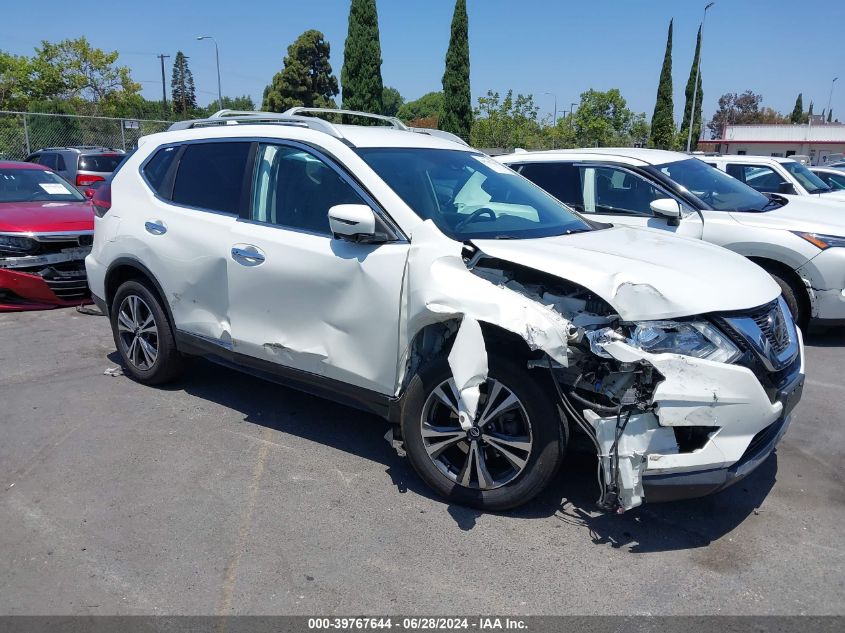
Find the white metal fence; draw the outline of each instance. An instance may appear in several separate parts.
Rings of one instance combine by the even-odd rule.
[[[171,121],[102,117],[8,111],[0,111],[0,159],[15,160],[22,160],[33,151],[48,147],[61,147],[85,145],[92,145],[125,150],[135,147],[140,136],[163,131],[170,127]]]

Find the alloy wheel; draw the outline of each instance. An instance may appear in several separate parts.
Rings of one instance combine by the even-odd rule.
[[[437,469],[452,481],[468,488],[487,490],[501,487],[514,480],[526,467],[531,454],[532,436],[530,419],[521,401],[506,385],[491,377],[481,388],[481,397],[475,422],[469,430],[462,429],[458,420],[458,395],[454,380],[450,377],[430,393],[423,407],[421,418],[421,429],[424,448]]]
[[[150,370],[155,363],[158,353],[158,330],[153,313],[148,304],[139,295],[131,294],[124,298],[119,307],[117,319],[118,333],[124,355],[133,366],[140,370]]]

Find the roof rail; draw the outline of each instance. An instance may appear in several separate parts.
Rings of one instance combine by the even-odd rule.
[[[411,127],[410,131],[417,133],[424,134],[458,143],[468,147],[470,145],[460,137],[452,133],[443,130],[428,128]]]
[[[399,119],[394,117],[376,114],[361,111],[327,108],[303,107],[294,107],[283,113],[286,115],[293,116],[297,116],[303,113],[328,114],[355,116],[363,118],[369,118],[389,123],[395,129],[406,131],[410,129]]]
[[[170,126],[169,131],[224,125],[251,124],[258,124],[263,123],[295,126],[308,128],[323,132],[337,139],[344,140],[343,136],[334,125],[322,119],[304,116],[293,116],[286,113],[255,111],[242,111],[227,109],[223,109],[216,112],[206,119],[201,119],[182,121],[174,123]]]

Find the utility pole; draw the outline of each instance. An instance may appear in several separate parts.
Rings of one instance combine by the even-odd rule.
[[[171,57],[168,55],[161,54],[157,56],[160,60],[161,64],[162,90],[163,100],[163,111],[165,118],[167,115],[167,108],[166,87],[165,72],[164,59]]]
[[[696,74],[694,86],[694,91],[690,116],[687,144],[686,145],[686,150],[689,154],[691,147],[691,141],[692,131],[695,121],[696,105],[701,62],[701,55],[703,47],[704,28],[707,12],[715,3],[715,1],[705,5],[701,27],[701,46],[699,50],[698,62],[696,68]],[[703,123],[703,115],[702,117],[702,125]]]
[[[832,97],[833,92],[835,83],[838,79],[838,77],[834,77],[832,81],[829,96],[827,111],[829,113],[831,109]]]

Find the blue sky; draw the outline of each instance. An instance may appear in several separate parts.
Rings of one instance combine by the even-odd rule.
[[[555,92],[559,110],[567,109],[585,89],[619,88],[631,108],[651,116],[669,19],[675,17],[673,68],[676,114],[679,118],[704,1],[680,0],[468,0],[470,24],[471,80],[474,99],[489,90],[533,93],[542,113],[551,113]],[[121,63],[128,65],[148,98],[161,98],[159,53],[174,55],[180,49],[189,56],[201,105],[217,97],[213,43],[195,40],[196,35],[211,34],[219,41],[223,92],[228,95],[250,94],[259,103],[263,88],[281,66],[286,47],[306,28],[320,29],[332,45],[332,65],[339,78],[350,0],[249,0],[240,4],[231,0],[146,0],[141,3],[87,1],[80,6],[54,0],[40,0],[37,6],[27,2],[5,2],[0,29],[0,49],[28,55],[41,39],[56,40],[84,35],[97,47],[119,51]],[[708,13],[702,65],[705,117],[710,118],[722,93],[751,89],[764,96],[764,104],[783,112],[791,111],[798,92],[803,92],[805,106],[814,99],[817,114],[827,105],[832,77],[842,76],[833,95],[833,112],[845,121],[845,60],[843,42],[845,3],[841,0],[719,0]],[[439,89],[454,0],[378,0],[384,80],[409,100]]]

